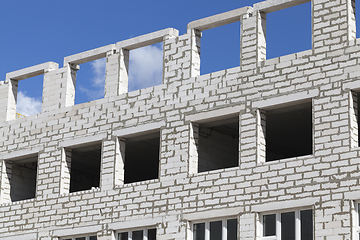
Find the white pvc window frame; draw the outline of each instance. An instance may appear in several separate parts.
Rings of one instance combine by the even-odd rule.
[[[288,209],[284,210],[261,213],[259,219],[260,223],[259,224],[258,233],[260,237],[261,240],[282,240],[281,235],[281,215],[282,213],[286,213],[295,212],[295,240],[301,240],[301,225],[300,212],[303,211],[308,210],[312,210],[312,219],[314,215],[314,210],[311,208],[300,208],[298,209]],[[272,236],[264,236],[263,227],[263,216],[269,215],[273,215],[274,213],[276,216],[276,225],[275,223],[276,228],[275,233],[276,231],[276,235]],[[314,227],[314,223],[313,221],[313,226],[311,227]]]
[[[154,225],[153,227],[139,228],[137,228],[125,230],[116,231],[116,240],[120,240],[120,237],[119,237],[121,233],[127,233],[128,235],[128,240],[132,240],[132,236],[133,232],[138,231],[143,231],[143,240],[148,240],[148,230],[155,229],[157,231],[156,227]]]
[[[85,240],[90,240],[90,237],[96,237],[97,240],[97,234],[93,233],[95,234],[80,235],[69,237],[64,237],[60,239],[63,240],[78,240],[76,239],[81,238],[85,237]]]
[[[196,224],[205,223],[205,240],[210,240],[210,224],[211,222],[215,222],[222,221],[222,240],[227,240],[227,221],[230,220],[236,219],[238,225],[238,218],[235,216],[232,217],[220,218],[201,220],[195,221],[191,221],[190,224],[190,230],[189,235],[187,239],[189,240],[193,240],[194,235],[193,237],[194,225]]]

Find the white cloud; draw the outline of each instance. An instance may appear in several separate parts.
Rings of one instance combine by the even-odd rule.
[[[89,101],[102,98],[104,95],[105,78],[106,64],[106,58],[102,58],[91,62],[91,70],[92,74],[91,85],[92,86],[86,87],[83,85],[79,85],[79,90],[84,93]]]
[[[93,86],[98,86],[103,88],[105,83],[105,79],[106,63],[106,58],[101,58],[103,59],[94,60],[96,61],[91,62],[92,70],[94,74],[93,82]]]
[[[32,98],[26,95],[26,92],[19,91],[17,95],[17,106],[16,110],[18,114],[19,113],[23,115],[28,116],[40,113],[41,112],[42,100]]]
[[[162,65],[163,53],[161,44],[155,44],[157,45],[152,45],[130,51],[129,78],[129,91],[131,91],[148,87],[158,85],[162,83]]]

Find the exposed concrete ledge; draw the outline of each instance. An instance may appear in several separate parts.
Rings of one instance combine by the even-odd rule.
[[[161,127],[165,126],[165,122],[164,121],[160,121],[160,122],[149,123],[147,124],[139,125],[132,127],[127,128],[114,131],[113,130],[113,135],[120,137],[134,137],[145,134],[149,133],[153,133],[154,131],[158,131]]]
[[[21,80],[37,76],[45,73],[45,72],[58,69],[59,66],[58,63],[52,62],[48,62],[44,63],[33,66],[15,71],[7,73],[6,75],[6,79],[7,81],[11,79],[12,80]]]
[[[89,136],[81,137],[70,139],[62,140],[64,141],[60,142],[60,147],[72,148],[73,147],[85,146],[92,145],[93,143],[102,141],[102,139],[106,138],[107,134],[106,133],[103,133],[92,136]]]
[[[183,219],[189,221],[190,221],[215,218],[222,217],[229,217],[233,216],[236,217],[239,213],[243,212],[244,207],[234,207],[236,208],[231,208],[221,209],[211,210],[202,212],[188,213],[183,214]]]
[[[277,108],[281,106],[290,106],[298,103],[303,101],[307,101],[310,99],[319,95],[319,90],[317,89],[312,89],[312,90],[300,92],[283,96],[257,101],[253,102],[252,105],[253,108],[260,108],[269,110],[275,108]]]
[[[237,106],[225,108],[198,113],[186,116],[185,117],[185,121],[189,121],[193,122],[202,123],[211,121],[215,121],[225,119],[230,117],[234,117],[239,116],[241,110],[245,109],[245,105],[239,105],[241,106]]]
[[[360,200],[360,191],[355,191],[357,192],[348,192],[344,193],[344,199],[355,200]]]
[[[0,240],[15,240],[13,239],[20,240],[36,240],[37,238],[37,233],[30,233],[21,235],[19,234],[18,236],[15,232],[16,235],[9,236],[5,237],[1,237]]]
[[[17,150],[9,153],[5,153],[0,155],[0,159],[9,160],[14,160],[21,159],[29,157],[32,157],[36,155],[41,151],[43,150],[43,147],[41,146],[40,147],[36,147],[29,149],[27,149]]]
[[[202,31],[221,26],[235,22],[240,21],[241,16],[246,14],[252,12],[252,7],[246,6],[248,7],[245,7],[226,12],[208,17],[190,22],[187,26],[187,29],[196,29]]]
[[[257,3],[253,5],[254,11],[260,11],[265,13],[269,13],[284,9],[295,6],[312,1],[310,0],[268,0],[263,2]]]
[[[106,46],[105,46],[94,49],[69,56],[65,57],[64,60],[64,66],[67,66],[68,63],[79,64],[85,63],[87,62],[96,60],[101,58],[106,57],[106,53],[110,51],[115,50],[115,44],[111,44]]]
[[[102,229],[101,225],[96,225],[92,226],[80,227],[64,229],[54,230],[53,232],[53,236],[60,237],[71,236],[75,235],[88,234],[94,234],[96,235],[98,231],[101,231]]]
[[[168,36],[178,36],[180,32],[176,29],[172,28],[168,28],[166,29],[160,30],[158,31],[143,35],[133,38],[122,41],[116,43],[116,49],[125,49],[130,50],[150,45],[161,42],[163,41],[163,37]]]
[[[108,225],[109,229],[116,230],[120,230],[138,228],[155,227],[157,224],[163,222],[163,221],[162,217],[159,217],[155,218],[151,218],[141,219],[130,221],[121,222],[109,223]]]
[[[311,206],[320,201],[320,197],[311,197],[313,198],[308,198],[296,200],[288,200],[276,202],[267,203],[251,206],[252,213],[253,212],[266,212],[280,210],[295,208],[298,208]]]

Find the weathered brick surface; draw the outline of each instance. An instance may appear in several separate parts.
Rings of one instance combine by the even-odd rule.
[[[126,228],[141,227],[141,222],[157,227],[157,239],[187,239],[189,224],[185,214],[207,212],[237,208],[233,213],[239,220],[239,239],[256,239],[257,206],[268,203],[285,203],[297,200],[304,200],[304,207],[308,206],[307,199],[314,199],[314,239],[352,239],[352,203],[360,193],[359,171],[360,155],[358,144],[357,114],[354,108],[358,100],[355,93],[360,87],[360,41],[355,39],[353,9],[349,7],[349,0],[313,0],[314,30],[313,49],[264,61],[266,48],[261,25],[265,22],[265,14],[258,12],[242,16],[242,57],[241,66],[200,76],[200,31],[192,29],[182,36],[164,37],[164,65],[162,85],[126,93],[128,52],[122,50],[107,54],[106,98],[73,106],[74,90],[71,85],[76,72],[68,66],[45,73],[43,112],[34,116],[13,120],[9,117],[13,112],[12,80],[0,83],[0,104],[6,108],[0,109],[0,144],[1,170],[0,239],[17,239],[16,235],[24,235],[26,239],[58,239],[60,229],[72,230],[91,226],[100,239],[113,239],[114,231],[119,230],[122,223],[127,223]],[[262,107],[286,103],[309,98],[312,102],[313,122],[313,154],[270,162],[265,162],[264,132],[262,126]],[[201,173],[197,173],[195,142],[197,125],[186,119],[190,115],[239,106],[239,166],[230,168]],[[123,183],[123,164],[121,152],[124,144],[114,132],[154,123],[161,124],[160,164],[159,179],[127,184]],[[83,139],[102,140],[101,187],[69,194],[69,168],[71,152],[63,149],[65,143]],[[6,159],[20,151],[38,152],[38,164],[36,198],[12,203],[9,198],[9,183],[6,177]]]

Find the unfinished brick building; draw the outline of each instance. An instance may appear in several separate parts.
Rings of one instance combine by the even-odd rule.
[[[151,240],[155,239],[170,240],[297,239],[358,240],[360,231],[359,218],[360,190],[359,175],[360,154],[358,127],[358,93],[360,89],[360,42],[356,38],[354,0],[312,0],[312,49],[272,59],[266,60],[266,14],[275,11],[308,2],[308,0],[270,0],[188,23],[187,33],[179,37],[176,29],[166,29],[85,52],[66,57],[62,68],[51,62],[8,73],[5,81],[0,82],[1,121],[0,132],[1,181],[0,198],[0,240],[34,240],[76,239],[81,240]],[[240,66],[200,76],[200,47],[202,31],[237,21],[241,23]],[[163,84],[154,87],[128,92],[129,50],[163,41]],[[74,106],[77,65],[106,57],[105,98]],[[16,119],[17,82],[42,73],[44,78],[42,112],[37,115]]]

